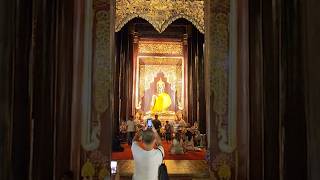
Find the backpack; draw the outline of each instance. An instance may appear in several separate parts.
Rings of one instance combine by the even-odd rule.
[[[169,180],[168,171],[167,173],[167,168],[164,162],[163,155],[162,151],[159,149],[158,149],[161,153],[162,157],[162,161],[163,160],[160,166],[159,165],[158,174],[158,179],[161,180]]]

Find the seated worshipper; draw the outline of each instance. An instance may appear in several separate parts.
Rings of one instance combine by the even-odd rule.
[[[172,138],[172,129],[173,129],[171,125],[170,123],[169,125],[169,121],[166,121],[165,128],[165,138],[168,144],[171,140]]]
[[[192,127],[194,129],[198,130],[199,126],[197,121],[195,121]]]
[[[139,117],[141,118],[138,120],[137,119],[135,123],[136,125],[136,129],[137,127],[136,131],[144,130],[145,126],[145,121],[144,123],[143,117]]]
[[[181,113],[176,113],[176,120],[175,118],[176,123],[178,123],[180,127],[186,127],[186,123],[183,118],[183,114]]]
[[[134,122],[137,127],[140,123],[140,119],[134,118]]]
[[[182,129],[178,132],[180,132],[182,141],[185,141],[187,139],[187,135],[186,135],[189,129],[187,128],[180,128]]]
[[[201,136],[201,134],[199,130],[195,130],[194,134],[194,138],[195,146],[200,146]]]
[[[150,129],[150,128],[145,129],[147,130],[137,132],[136,136],[134,137],[132,146],[131,148],[135,165],[135,168],[132,180],[158,180],[158,170],[163,160],[164,154],[164,148],[162,147],[161,140],[155,128]],[[138,143],[142,138],[142,146],[140,147]]]
[[[184,149],[187,151],[199,151],[202,150],[194,146],[193,134],[189,131],[187,131],[186,135],[187,137],[184,143]]]
[[[117,136],[113,138],[112,143],[112,151],[115,152],[123,152],[124,150],[124,149],[121,145],[119,136]]]
[[[182,140],[179,133],[177,133],[174,138],[172,144],[170,148],[170,153],[173,154],[184,154],[184,152]]]
[[[182,127],[186,127],[187,125],[183,118],[180,118],[179,121],[179,126]]]

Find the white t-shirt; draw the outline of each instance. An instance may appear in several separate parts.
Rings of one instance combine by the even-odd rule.
[[[128,120],[126,124],[127,124],[127,132],[135,132],[135,125],[134,121]]]
[[[135,164],[135,169],[133,177],[133,180],[158,180],[158,169],[162,162],[162,155],[160,151],[161,150],[164,156],[164,150],[162,146],[157,147],[160,149],[155,149],[148,151],[145,150],[140,147],[137,143],[138,142],[133,142],[133,143],[131,148]]]

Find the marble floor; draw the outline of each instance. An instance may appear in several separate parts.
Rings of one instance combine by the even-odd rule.
[[[204,160],[165,160],[170,178],[170,180],[194,180],[192,179],[199,180],[207,180],[211,179],[209,176],[208,166]],[[122,160],[118,161],[118,170],[120,177],[120,179],[126,180],[127,179],[131,179],[133,172],[134,168],[134,164],[133,160]]]

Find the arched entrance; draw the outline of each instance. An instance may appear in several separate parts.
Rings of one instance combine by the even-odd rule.
[[[242,173],[246,173],[247,156],[248,140],[248,104],[247,51],[247,42],[238,35],[246,35],[245,31],[247,27],[245,23],[237,23],[243,18],[237,18],[239,14],[245,15],[243,19],[246,19],[246,13],[237,10],[241,6],[234,1],[222,0],[224,1],[205,1],[204,17],[205,43],[205,79],[206,117],[208,144],[210,155],[208,160],[212,171],[217,178],[222,167],[230,171],[230,178],[234,178]],[[111,142],[115,109],[114,102],[114,68],[115,62],[114,41],[115,15],[115,2],[108,2],[95,0],[85,2],[85,14],[83,35],[84,53],[80,74],[78,81],[82,82],[78,109],[81,110],[81,132],[76,132],[81,138],[81,148],[77,150],[81,156],[81,165],[94,166],[97,172],[103,172],[108,171],[111,154]],[[167,25],[163,25],[158,31],[162,31]],[[242,144],[242,148],[237,150],[238,144]],[[238,164],[241,162],[242,169],[240,170]],[[90,93],[92,96],[85,96]],[[154,1],[160,3],[163,1]]]

